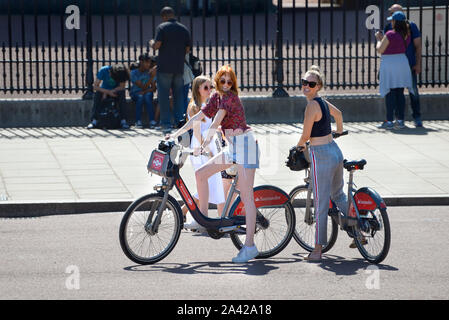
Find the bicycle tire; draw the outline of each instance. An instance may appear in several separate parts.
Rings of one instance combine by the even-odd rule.
[[[384,260],[388,254],[391,243],[391,232],[389,220],[386,208],[377,208],[371,212],[374,216],[376,214],[373,212],[379,210],[383,225],[384,229],[384,237],[382,243],[382,249],[378,254],[374,255],[368,252],[367,247],[370,246],[370,242],[374,242],[373,237],[365,237],[367,243],[363,245],[362,240],[363,234],[360,233],[360,229],[357,227],[353,227],[353,231],[354,239],[356,245],[361,255],[369,262],[374,264],[378,264]],[[374,247],[378,247],[380,243],[376,241]]]
[[[270,206],[258,206],[258,202],[256,200],[256,206],[259,212],[268,220],[269,224],[267,228],[263,228],[258,224],[256,224],[256,230],[254,238],[254,242],[260,254],[255,259],[269,258],[281,252],[289,243],[293,235],[295,223],[295,217],[293,208],[287,198],[287,194],[277,187],[271,186],[260,186],[255,188],[254,187],[254,192],[262,192],[266,191],[271,192],[279,192],[286,200],[282,205]],[[236,248],[239,250],[243,247],[244,239],[245,235],[236,233],[235,232],[230,234],[231,239]],[[230,216],[234,215],[241,202],[241,198],[239,196],[234,202],[228,214]]]
[[[178,203],[173,197],[169,196],[166,203],[166,208],[164,208],[162,219],[157,231],[152,235],[144,229],[150,212],[146,210],[146,206],[150,206],[155,201],[163,202],[163,193],[155,193],[143,196],[132,203],[125,212],[120,225],[119,234],[120,244],[123,251],[128,258],[136,263],[144,265],[153,264],[165,258],[174,248],[180,236],[183,224],[181,208]],[[133,233],[143,236],[140,242],[140,247],[143,247],[147,239],[148,241],[148,254],[144,256],[141,249],[139,254],[131,245]],[[141,217],[136,225],[130,225],[130,221],[139,213],[143,213],[143,218]],[[168,239],[166,242],[161,238],[167,234]],[[153,238],[158,240],[157,244],[153,242]],[[153,250],[158,253],[152,254],[150,251]],[[154,216],[157,217],[157,207]]]
[[[289,194],[293,208],[295,213],[296,223],[294,232],[293,237],[298,244],[304,249],[309,252],[313,251],[315,244],[315,220],[312,225],[308,225],[304,220],[305,211],[303,207],[295,207],[294,204],[295,199],[298,199],[298,194],[304,194],[304,197],[300,198],[304,200],[307,199],[308,186],[302,185],[294,188]],[[323,246],[322,253],[328,252],[334,245],[337,239],[338,235],[338,225],[332,217],[328,217],[328,239],[327,244]],[[306,236],[305,233],[311,233]],[[329,226],[329,219],[331,224]]]

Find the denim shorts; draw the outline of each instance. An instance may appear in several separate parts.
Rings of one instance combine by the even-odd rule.
[[[259,164],[260,152],[259,148],[258,143],[253,134],[252,131],[248,131],[240,135],[233,136],[228,139],[231,143],[222,150],[225,156],[226,163],[234,163],[238,164],[243,165],[244,168],[248,168],[252,169],[259,168]]]

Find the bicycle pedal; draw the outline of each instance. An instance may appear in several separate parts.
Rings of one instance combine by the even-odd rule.
[[[246,234],[246,228],[242,227],[237,229],[234,231],[234,233],[239,234]]]

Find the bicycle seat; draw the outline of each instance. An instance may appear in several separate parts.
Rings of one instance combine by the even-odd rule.
[[[366,166],[367,162],[365,159],[357,160],[346,160],[346,158],[343,162],[344,168],[348,170],[348,171],[357,170],[363,170],[365,164]]]

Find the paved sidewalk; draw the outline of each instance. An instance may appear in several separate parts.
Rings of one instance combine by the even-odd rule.
[[[36,203],[44,202],[122,201],[126,203],[144,194],[153,192],[152,186],[161,179],[147,174],[146,167],[149,155],[162,137],[160,132],[148,129],[120,130],[91,130],[77,128],[26,128],[0,129],[0,206],[17,202]],[[337,140],[346,158],[365,158],[368,163],[365,170],[356,173],[355,182],[360,187],[369,185],[385,197],[401,198],[405,196],[432,197],[449,197],[449,121],[425,121],[425,128],[415,129],[412,123],[406,123],[408,128],[402,130],[384,131],[376,128],[377,123],[346,123],[344,128],[350,131],[349,135]],[[288,192],[295,186],[303,183],[304,172],[291,172],[284,164],[290,147],[296,144],[300,136],[301,125],[281,124],[252,125],[257,135],[262,150],[261,167],[257,172],[255,184],[273,184]],[[181,172],[191,192],[196,191],[191,164],[188,160]],[[180,198],[174,190],[173,195]]]

